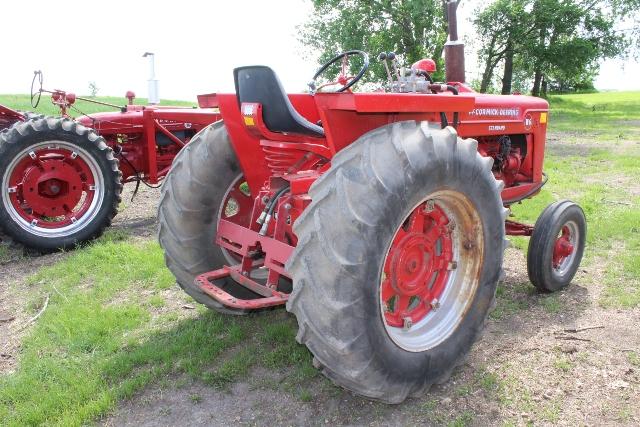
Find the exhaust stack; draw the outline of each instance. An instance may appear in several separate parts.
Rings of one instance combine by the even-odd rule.
[[[447,3],[447,14],[449,35],[449,39],[444,46],[445,54],[445,60],[446,82],[465,82],[464,46],[464,43],[458,40],[457,21],[456,11],[457,12],[458,1],[452,0]]]

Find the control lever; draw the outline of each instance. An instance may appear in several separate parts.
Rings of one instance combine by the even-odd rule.
[[[387,62],[387,53],[383,52],[381,52],[378,57],[378,60],[382,61],[384,65],[387,74],[390,87],[390,89],[393,83],[393,79]]]
[[[389,52],[387,55],[387,57],[392,63],[394,69],[395,69],[398,79],[400,79],[400,73],[398,63],[397,65],[396,54],[393,52]]]

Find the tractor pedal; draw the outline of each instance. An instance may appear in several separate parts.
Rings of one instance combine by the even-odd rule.
[[[276,306],[285,304],[289,298],[289,294],[283,293],[261,284],[242,274],[239,270],[239,266],[230,267],[226,266],[220,269],[204,273],[196,277],[195,283],[206,294],[223,305],[232,308],[250,310]],[[215,282],[226,278],[230,278],[240,285],[261,296],[261,297],[253,299],[244,299],[235,297],[219,287]]]

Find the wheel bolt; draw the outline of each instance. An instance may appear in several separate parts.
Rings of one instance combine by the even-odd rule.
[[[428,212],[432,212],[434,208],[434,201],[432,200],[427,200],[426,203],[424,210],[424,211],[428,213]]]
[[[410,317],[407,317],[403,318],[403,330],[407,331],[408,330],[412,327],[412,321]]]
[[[452,261],[448,263],[447,270],[451,271],[457,269],[458,263],[457,265],[457,261]]]
[[[438,299],[436,298],[432,300],[431,304],[430,304],[432,309],[435,311],[439,309],[440,307],[440,303]]]

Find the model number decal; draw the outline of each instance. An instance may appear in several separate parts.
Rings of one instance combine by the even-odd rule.
[[[506,130],[506,126],[504,125],[489,125],[488,128],[489,131],[504,131]]]

